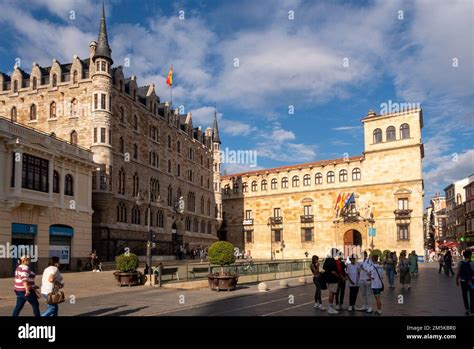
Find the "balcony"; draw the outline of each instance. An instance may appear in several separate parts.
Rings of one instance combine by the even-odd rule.
[[[300,218],[301,223],[313,223],[314,221],[314,215],[301,215]]]
[[[243,219],[242,221],[242,225],[247,226],[253,225],[254,224],[253,219],[254,218],[249,218],[251,219]]]
[[[399,209],[394,211],[395,217],[397,219],[409,219],[411,216],[412,209],[405,209],[401,210]]]
[[[270,217],[269,220],[270,224],[273,225],[282,224],[283,222],[283,217]]]

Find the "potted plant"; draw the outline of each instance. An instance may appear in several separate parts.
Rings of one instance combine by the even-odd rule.
[[[140,283],[140,273],[136,270],[139,264],[138,258],[135,254],[131,253],[124,253],[126,254],[119,255],[116,259],[116,266],[118,270],[114,274],[118,284],[118,286],[132,286],[136,285]]]
[[[218,265],[221,267],[220,273],[215,273],[208,275],[209,286],[211,290],[225,290],[230,291],[235,289],[238,280],[238,276],[230,273],[224,272],[224,266],[233,264],[236,258],[234,254],[234,245],[229,242],[223,241],[219,241],[213,243],[208,250],[208,255],[210,263]]]

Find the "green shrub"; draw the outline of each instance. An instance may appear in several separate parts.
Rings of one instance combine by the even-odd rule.
[[[128,253],[120,255],[116,258],[116,265],[117,269],[121,272],[135,272],[139,264],[139,260],[137,256],[135,254],[131,253]]]
[[[375,249],[371,252],[371,256],[376,255],[380,256],[379,257],[379,261],[381,260],[382,256],[382,251],[379,249]]]
[[[383,257],[388,253],[392,252],[391,251],[387,249],[386,248],[383,252]]]
[[[234,246],[232,243],[225,241],[217,241],[210,246],[208,250],[208,254],[210,263],[222,266],[227,265],[234,263],[236,258],[234,254]]]

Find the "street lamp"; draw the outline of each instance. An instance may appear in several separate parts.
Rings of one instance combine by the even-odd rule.
[[[152,245],[152,239],[153,241],[151,226],[151,209],[152,203],[157,203],[160,207],[163,201],[159,195],[156,200],[152,198],[152,194],[151,190],[148,190],[148,199],[146,200],[141,196],[139,192],[135,199],[136,204],[139,206],[146,204],[147,206],[147,233],[148,231],[146,256],[148,268],[148,281],[150,286],[153,286],[152,279],[153,272],[152,267],[152,255],[151,251]]]

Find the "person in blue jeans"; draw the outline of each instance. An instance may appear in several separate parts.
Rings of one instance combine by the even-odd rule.
[[[54,288],[62,288],[64,285],[63,278],[59,270],[60,265],[58,257],[53,256],[50,261],[49,266],[44,270],[42,278],[42,282],[41,293],[46,300],[48,299],[48,294],[52,292]],[[40,316],[48,317],[53,316],[58,316],[58,304],[47,304],[47,310]]]
[[[393,253],[391,252],[387,252],[385,256],[384,262],[383,262],[387,276],[389,284],[389,287],[392,288],[394,287],[394,278],[396,265],[396,261]]]
[[[14,291],[17,298],[16,305],[13,312],[12,316],[18,317],[26,302],[29,302],[32,307],[33,312],[35,317],[40,315],[39,305],[36,292],[35,277],[35,273],[31,269],[29,265],[30,263],[30,257],[27,255],[25,255],[20,258],[20,263],[17,267],[15,271],[15,278]]]

